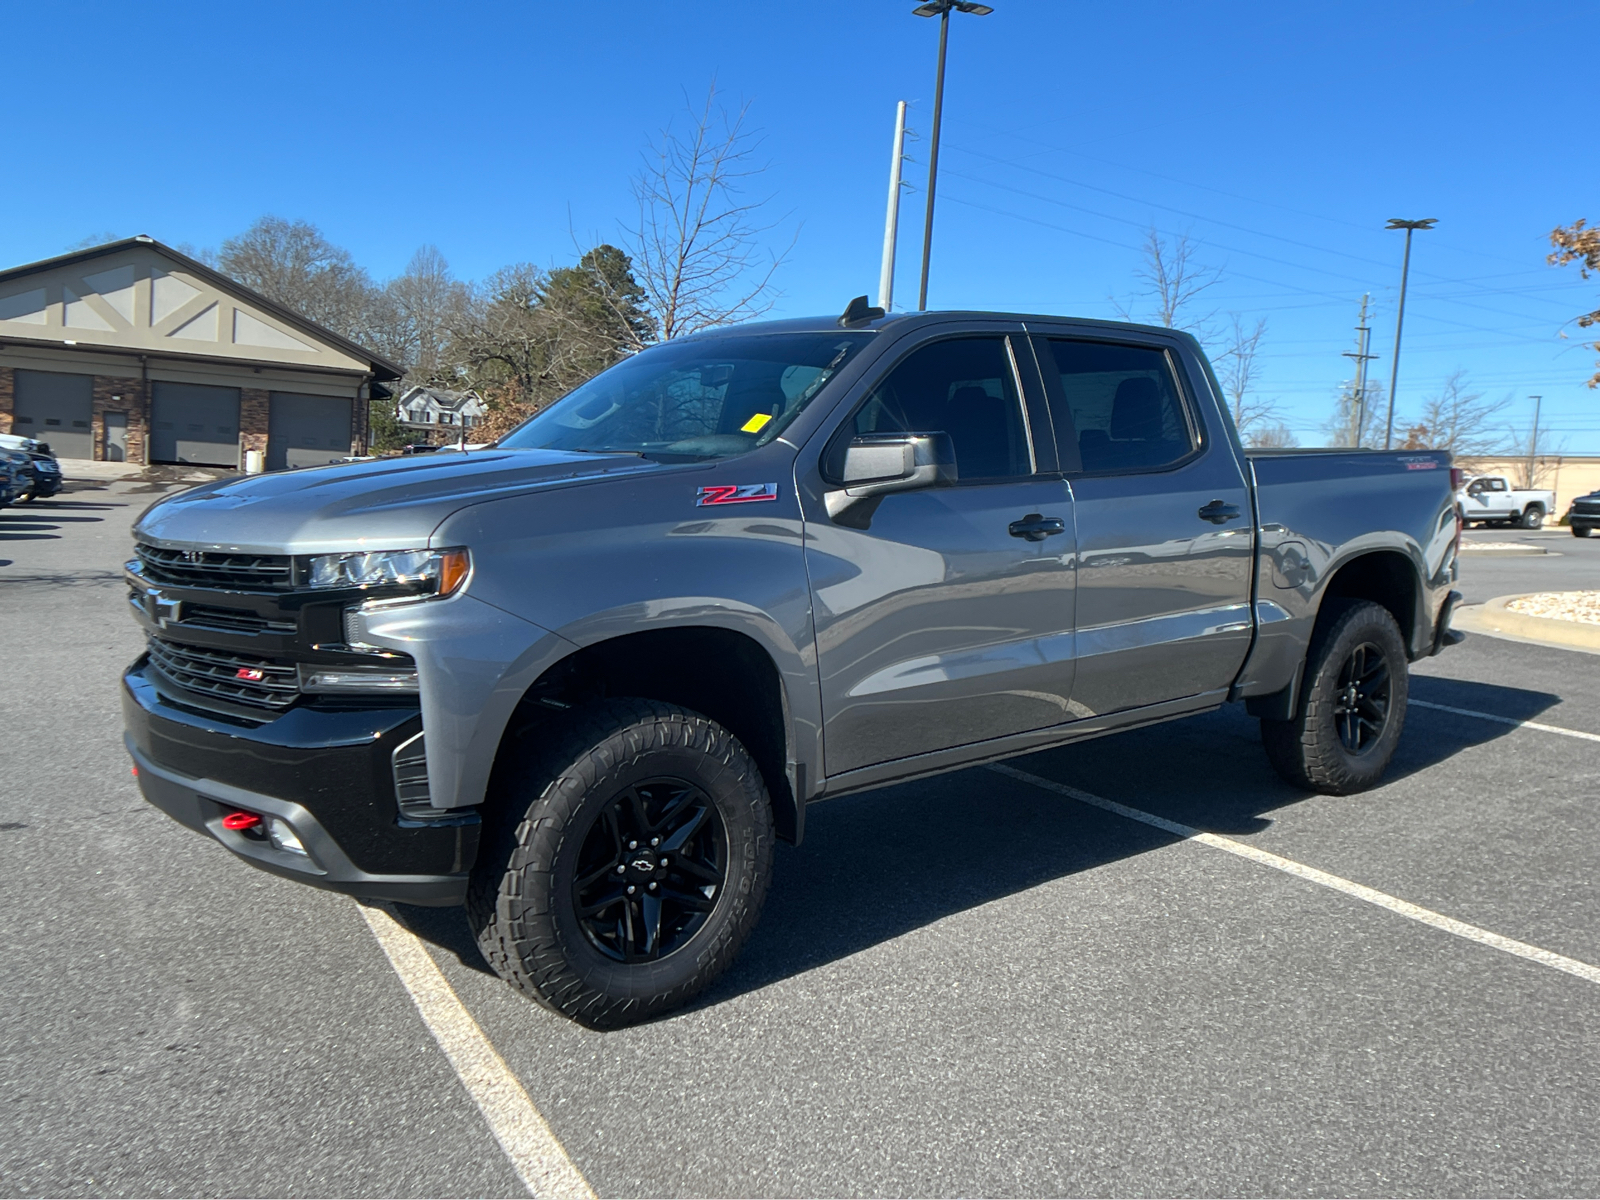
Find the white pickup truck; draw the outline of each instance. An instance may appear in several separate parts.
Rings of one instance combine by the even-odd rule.
[[[1526,529],[1538,529],[1555,505],[1555,493],[1549,490],[1512,488],[1506,476],[1483,475],[1471,478],[1457,494],[1457,503],[1464,523],[1508,522]]]

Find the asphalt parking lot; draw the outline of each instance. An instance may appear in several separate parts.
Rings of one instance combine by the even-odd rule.
[[[1386,786],[1356,798],[1305,796],[1277,780],[1260,750],[1253,721],[1236,709],[1121,736],[815,806],[803,848],[781,847],[763,923],[734,969],[692,1010],[623,1033],[591,1033],[530,1005],[487,973],[456,910],[398,910],[595,1192],[601,1195],[979,1194],[1593,1195],[1600,1191],[1600,836],[1600,662],[1594,655],[1479,637],[1416,667],[1406,732]],[[258,873],[143,804],[121,747],[117,675],[140,650],[119,577],[130,525],[158,485],[123,482],[77,487],[54,502],[0,512],[0,733],[6,784],[0,791],[0,1192],[17,1195],[523,1195],[524,1186],[353,901]],[[1600,586],[1600,539],[1483,531],[1478,540],[1538,540],[1559,555],[1465,559],[1461,588],[1471,603],[1516,591]],[[1062,793],[1061,786],[1224,839],[1188,837]],[[1417,918],[1423,912],[1544,952],[1542,959]],[[1376,890],[1400,909],[1327,885],[1328,876]]]

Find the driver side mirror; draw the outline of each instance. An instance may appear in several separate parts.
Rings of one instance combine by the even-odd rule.
[[[843,524],[864,527],[878,501],[885,494],[953,484],[959,479],[953,441],[948,433],[942,432],[873,434],[854,437],[847,445],[838,470],[838,482],[843,485],[826,493],[825,500],[828,515]],[[843,520],[844,514],[866,500],[874,503],[850,515],[856,520]]]

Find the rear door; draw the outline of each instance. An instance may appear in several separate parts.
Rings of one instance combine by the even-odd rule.
[[[826,766],[828,776],[1058,724],[1071,718],[1073,593],[1071,500],[1058,470],[1036,371],[1018,372],[1016,356],[1030,353],[1019,326],[921,340],[865,385],[801,489],[823,707]],[[943,431],[952,436],[960,479],[958,485],[892,494],[831,519],[824,505],[829,455],[858,434]]]
[[[1203,376],[1191,375],[1177,340],[1082,337],[1064,333],[1033,338],[1050,399],[1060,457],[1073,491],[1077,541],[1076,678],[1071,699],[1083,715],[1097,715],[1216,693],[1229,687],[1250,647],[1253,522],[1248,487],[1229,432],[1222,426]]]
[[[231,467],[239,466],[239,436],[240,394],[239,389],[163,381],[153,383],[150,457],[152,462],[179,463]]]

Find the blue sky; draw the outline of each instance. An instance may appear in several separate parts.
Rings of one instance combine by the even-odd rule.
[[[1374,371],[1388,380],[1402,235],[1382,231],[1388,217],[1439,217],[1439,229],[1416,237],[1398,396],[1402,419],[1458,368],[1478,391],[1511,401],[1501,422],[1526,428],[1534,392],[1568,453],[1600,453],[1600,394],[1584,388],[1595,354],[1556,336],[1571,316],[1600,304],[1600,281],[1544,265],[1548,229],[1579,217],[1600,220],[1600,163],[1592,149],[1593,72],[1570,37],[1589,5],[1438,3],[1080,5],[1059,0],[996,0],[992,17],[957,17],[952,32],[930,305],[1104,315],[1131,293],[1144,229],[1189,235],[1201,260],[1224,271],[1211,304],[1267,321],[1261,390],[1306,443],[1315,445],[1348,361],[1361,293],[1374,295]],[[778,315],[838,311],[853,294],[876,292],[894,103],[909,100],[913,129],[928,130],[937,22],[912,17],[910,0],[441,5],[397,2],[380,5],[5,5],[8,187],[0,188],[0,265],[41,259],[99,231],[212,247],[265,212],[313,221],[379,278],[399,272],[418,245],[433,242],[468,279],[521,259],[552,266],[573,258],[573,239],[617,238],[641,147],[712,80],[764,131],[772,212],[800,234],[779,279]],[[914,164],[903,218],[897,300],[914,303],[924,164]]]

